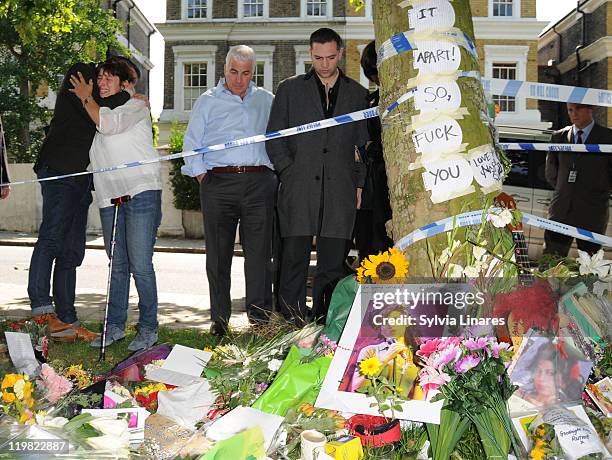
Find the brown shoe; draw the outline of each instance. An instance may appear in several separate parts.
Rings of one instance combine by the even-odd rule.
[[[74,331],[76,336],[76,340],[81,340],[85,342],[90,342],[97,338],[100,334],[90,331],[80,324],[79,326],[75,327],[73,327],[73,331]]]
[[[48,329],[52,336],[56,333],[64,332],[72,327],[72,325],[68,323],[65,323],[58,319],[54,313],[47,313],[44,314],[33,316],[33,320],[37,322],[41,322],[42,321],[47,323]]]

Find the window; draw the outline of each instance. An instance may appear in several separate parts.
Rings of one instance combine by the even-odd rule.
[[[323,17],[327,16],[327,0],[306,0],[306,16],[312,16]]]
[[[310,49],[309,45],[294,45],[296,66],[296,75],[307,73],[311,69],[312,65],[310,54]]]
[[[331,18],[333,15],[332,0],[301,0],[300,5],[302,18],[317,19],[317,18],[324,19]],[[337,1],[342,1],[340,0],[334,0]]]
[[[187,111],[191,110],[195,102],[200,95],[208,89],[208,63],[204,62],[197,63],[188,63],[183,65],[183,73],[184,79],[183,88],[184,92],[183,103],[183,109]]]
[[[207,12],[208,8],[208,0],[187,0],[187,18],[194,19],[207,18],[208,16]]]
[[[275,46],[271,45],[261,45],[255,44],[251,46],[255,53],[256,59],[256,63],[253,77],[253,81],[256,86],[264,88],[269,91],[272,91],[273,87],[273,58]]]
[[[264,0],[244,0],[243,7],[243,17],[264,17]]]
[[[513,17],[513,0],[493,0],[492,6],[493,10],[492,16],[497,17]]]
[[[211,88],[216,84],[215,77],[215,61],[217,49],[217,45],[181,45],[172,47],[174,58],[174,102],[172,111],[166,110],[166,115],[172,119],[188,119],[189,113],[192,109],[195,102],[202,93]]]
[[[264,87],[265,83],[265,63],[262,61],[257,61],[255,67],[255,69],[253,77],[253,81],[257,87]]]
[[[492,77],[498,79],[513,80],[517,79],[517,63],[493,63],[492,68]],[[516,112],[516,98],[512,96],[504,96],[494,95],[493,100],[499,107],[500,112]]]

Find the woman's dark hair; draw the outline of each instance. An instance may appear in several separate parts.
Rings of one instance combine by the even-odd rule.
[[[373,40],[364,48],[362,53],[361,60],[361,65],[364,75],[371,81],[376,83],[375,79],[378,75],[377,64],[377,54],[376,50],[375,41]]]
[[[121,82],[126,81],[131,81],[130,70],[126,63],[116,60],[110,59],[100,64],[99,64],[96,70],[97,77],[101,73],[107,73],[114,76],[117,76]]]
[[[328,28],[320,28],[311,34],[309,43],[312,49],[313,43],[318,43],[322,44],[332,42],[336,42],[338,50],[339,49],[343,48],[343,42],[340,36],[337,32],[332,29]]]
[[[118,56],[113,56],[107,60],[115,60],[124,63],[136,73],[137,79],[141,79],[141,72],[139,68],[135,63],[125,56],[117,55]],[[130,80],[131,83],[135,83],[134,81]]]

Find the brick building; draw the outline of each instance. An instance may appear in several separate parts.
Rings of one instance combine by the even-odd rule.
[[[538,52],[538,64],[540,79],[543,82],[602,89],[612,88],[612,2],[608,0],[583,0],[576,9],[545,30],[539,37]],[[548,101],[539,101],[539,107],[544,119],[553,123],[555,129],[568,125],[569,121],[565,109],[565,104]],[[612,125],[612,108],[598,107],[595,110],[595,119],[600,125],[607,126]]]
[[[317,28],[326,26],[336,29],[346,42],[346,56],[342,65],[348,75],[367,86],[368,82],[361,72],[359,62],[361,50],[374,36],[372,16],[372,0],[366,0],[365,8],[356,13],[346,0],[167,0],[166,23],[156,25],[165,39],[165,68],[164,109],[160,118],[161,140],[166,140],[170,121],[187,122],[193,102],[202,92],[215,85],[222,75],[225,54],[231,45],[246,44],[254,48],[258,58],[256,77],[258,85],[274,91],[280,81],[297,73],[303,73],[309,66],[308,37]],[[478,49],[483,76],[537,81],[537,36],[547,23],[536,21],[536,0],[471,0]],[[504,97],[496,99],[503,111],[498,118],[500,124],[545,128],[550,123],[542,123],[536,101]]]
[[[149,74],[154,64],[150,61],[150,36],[158,31],[147,19],[136,5],[133,0],[102,0],[102,6],[106,9],[111,10],[116,18],[120,21],[123,27],[123,33],[118,37],[120,42],[130,50],[132,55],[132,60],[138,64],[142,74],[137,87],[137,91],[143,94],[149,94]]]

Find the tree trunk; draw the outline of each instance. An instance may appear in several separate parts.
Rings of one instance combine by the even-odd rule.
[[[383,121],[382,139],[393,215],[389,231],[395,242],[414,230],[437,220],[472,210],[482,209],[486,199],[476,180],[472,180],[475,191],[434,204],[430,193],[424,185],[423,173],[435,177],[430,171],[439,171],[428,166],[428,171],[416,165],[409,169],[410,165],[419,159],[425,161],[425,154],[417,152],[417,145],[425,145],[413,138],[414,131],[412,117],[419,114],[432,113],[432,106],[424,103],[419,103],[420,111],[415,107],[415,99],[411,98],[392,111]],[[373,6],[377,50],[391,37],[414,28],[417,23],[420,31],[443,32],[442,27],[460,29],[474,42],[473,27],[469,0],[431,0],[401,9],[399,0],[375,0]],[[381,61],[379,57],[380,101],[381,112],[415,85],[414,78],[419,77],[418,92],[424,91],[425,87],[435,95],[435,84],[441,81],[441,74],[415,69],[415,61],[435,63],[441,66],[451,65],[448,61],[454,60],[460,50],[460,63],[458,71],[479,71],[479,61],[460,45],[453,53],[437,52],[419,55],[419,51],[407,51]],[[494,146],[489,127],[482,122],[481,113],[487,109],[481,82],[476,78],[456,78],[456,73],[451,79],[456,81],[461,92],[460,107],[467,109],[462,118],[451,112],[451,117],[458,121],[464,145],[456,150],[456,154],[467,161],[468,150],[484,145]],[[433,276],[427,245],[437,254],[448,245],[444,234],[414,244],[407,249],[406,254],[410,263],[410,275],[420,277]],[[451,131],[443,131],[443,139],[436,139],[429,147],[436,151],[444,146],[444,137],[454,136]],[[422,121],[420,126],[426,131],[432,122]],[[414,15],[409,26],[408,13],[411,8]],[[449,9],[454,10],[455,21],[448,15]],[[421,53],[427,48],[416,43]],[[460,240],[466,234],[459,232]],[[440,39],[430,38],[438,44]]]
[[[22,151],[26,151],[29,147],[31,142],[30,130],[31,112],[29,105],[30,91],[30,83],[26,76],[22,76],[19,83],[20,95],[23,105],[23,112],[21,113],[22,119],[22,123],[19,129],[19,144]]]

